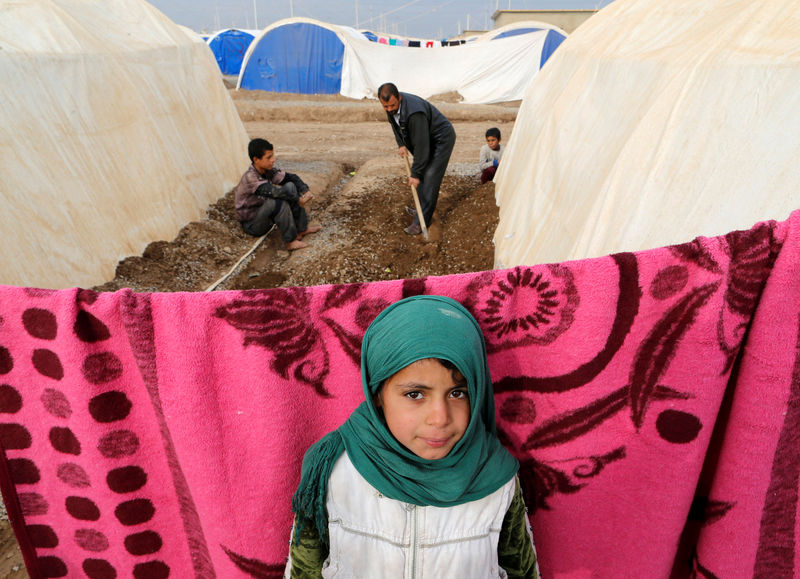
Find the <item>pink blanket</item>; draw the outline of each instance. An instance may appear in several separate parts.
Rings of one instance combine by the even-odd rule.
[[[31,577],[280,577],[287,552],[291,521],[290,498],[297,484],[304,449],[343,421],[362,398],[359,368],[360,339],[369,322],[386,305],[409,294],[434,293],[455,297],[473,312],[486,333],[502,438],[519,460],[544,577],[614,577],[719,576],[791,577],[799,571],[797,502],[800,465],[800,211],[784,222],[762,222],[752,229],[666,248],[558,264],[413,280],[244,292],[145,294],[0,287],[0,483]]]

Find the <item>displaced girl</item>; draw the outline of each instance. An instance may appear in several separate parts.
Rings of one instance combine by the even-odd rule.
[[[325,436],[308,450],[304,458],[300,485],[292,500],[295,523],[285,577],[462,577],[538,577],[538,564],[517,476],[518,464],[496,437],[493,392],[482,331],[470,313],[454,300],[440,296],[414,296],[389,305],[370,325],[363,339],[361,369],[365,400],[341,427]]]

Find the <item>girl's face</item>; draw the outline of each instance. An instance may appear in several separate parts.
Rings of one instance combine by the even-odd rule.
[[[460,373],[446,368],[436,359],[422,359],[411,364],[387,379],[376,397],[376,406],[382,408],[387,425],[394,438],[419,457],[434,460],[444,458],[464,435],[470,420],[470,405],[468,397],[466,383]]]

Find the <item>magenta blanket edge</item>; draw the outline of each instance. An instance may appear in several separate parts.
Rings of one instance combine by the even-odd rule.
[[[336,286],[196,294],[95,293],[77,288],[57,291],[0,286],[0,441],[3,451],[0,485],[31,576],[148,577],[281,576],[291,521],[288,500],[299,476],[299,461],[308,445],[345,419],[359,401],[358,360],[361,333],[380,308],[409,294],[438,293],[456,298],[474,313],[486,333],[502,440],[518,458],[544,577],[571,577],[601,574],[716,575],[792,576],[798,567],[797,522],[798,440],[800,436],[800,291],[799,212],[783,222],[762,222],[747,230],[664,248],[577,261],[451,276]]]

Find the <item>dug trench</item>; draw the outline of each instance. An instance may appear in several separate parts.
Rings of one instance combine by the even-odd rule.
[[[493,235],[498,219],[493,183],[479,184],[477,158],[487,127],[500,127],[505,141],[511,136],[520,102],[479,105],[460,104],[457,92],[430,98],[453,123],[458,137],[444,180],[428,240],[406,235],[402,230],[410,221],[403,208],[412,202],[404,162],[396,154],[396,145],[382,108],[372,99],[355,100],[337,95],[295,95],[229,90],[249,137],[265,137],[275,144],[276,165],[305,179],[315,196],[309,215],[323,230],[305,239],[311,247],[288,253],[276,229],[238,266],[231,277],[222,279],[239,260],[253,248],[256,239],[245,234],[235,218],[232,190],[208,207],[203,218],[185,225],[172,241],[152,241],[141,254],[120,260],[113,278],[94,289],[112,291],[126,287],[139,291],[193,291],[264,288],[373,281],[486,270],[493,267]]]
[[[360,167],[338,166],[330,162],[308,163],[283,163],[284,168],[315,182],[327,178],[327,183],[321,187],[317,185],[310,216],[312,222],[321,225],[321,231],[304,239],[310,246],[293,252],[286,251],[278,229],[273,229],[248,257],[238,263],[259,240],[244,233],[234,214],[232,190],[208,208],[204,219],[187,224],[173,241],[155,241],[148,245],[141,256],[128,256],[117,265],[115,278],[93,289],[105,292],[129,287],[136,291],[187,291],[256,289],[386,280],[490,270],[493,264],[492,236],[498,219],[493,183],[482,185],[475,175],[447,174],[444,179],[436,212],[426,240],[423,235],[409,236],[402,229],[412,221],[405,211],[405,205],[413,205],[411,192],[400,163],[382,158],[368,161]]]

